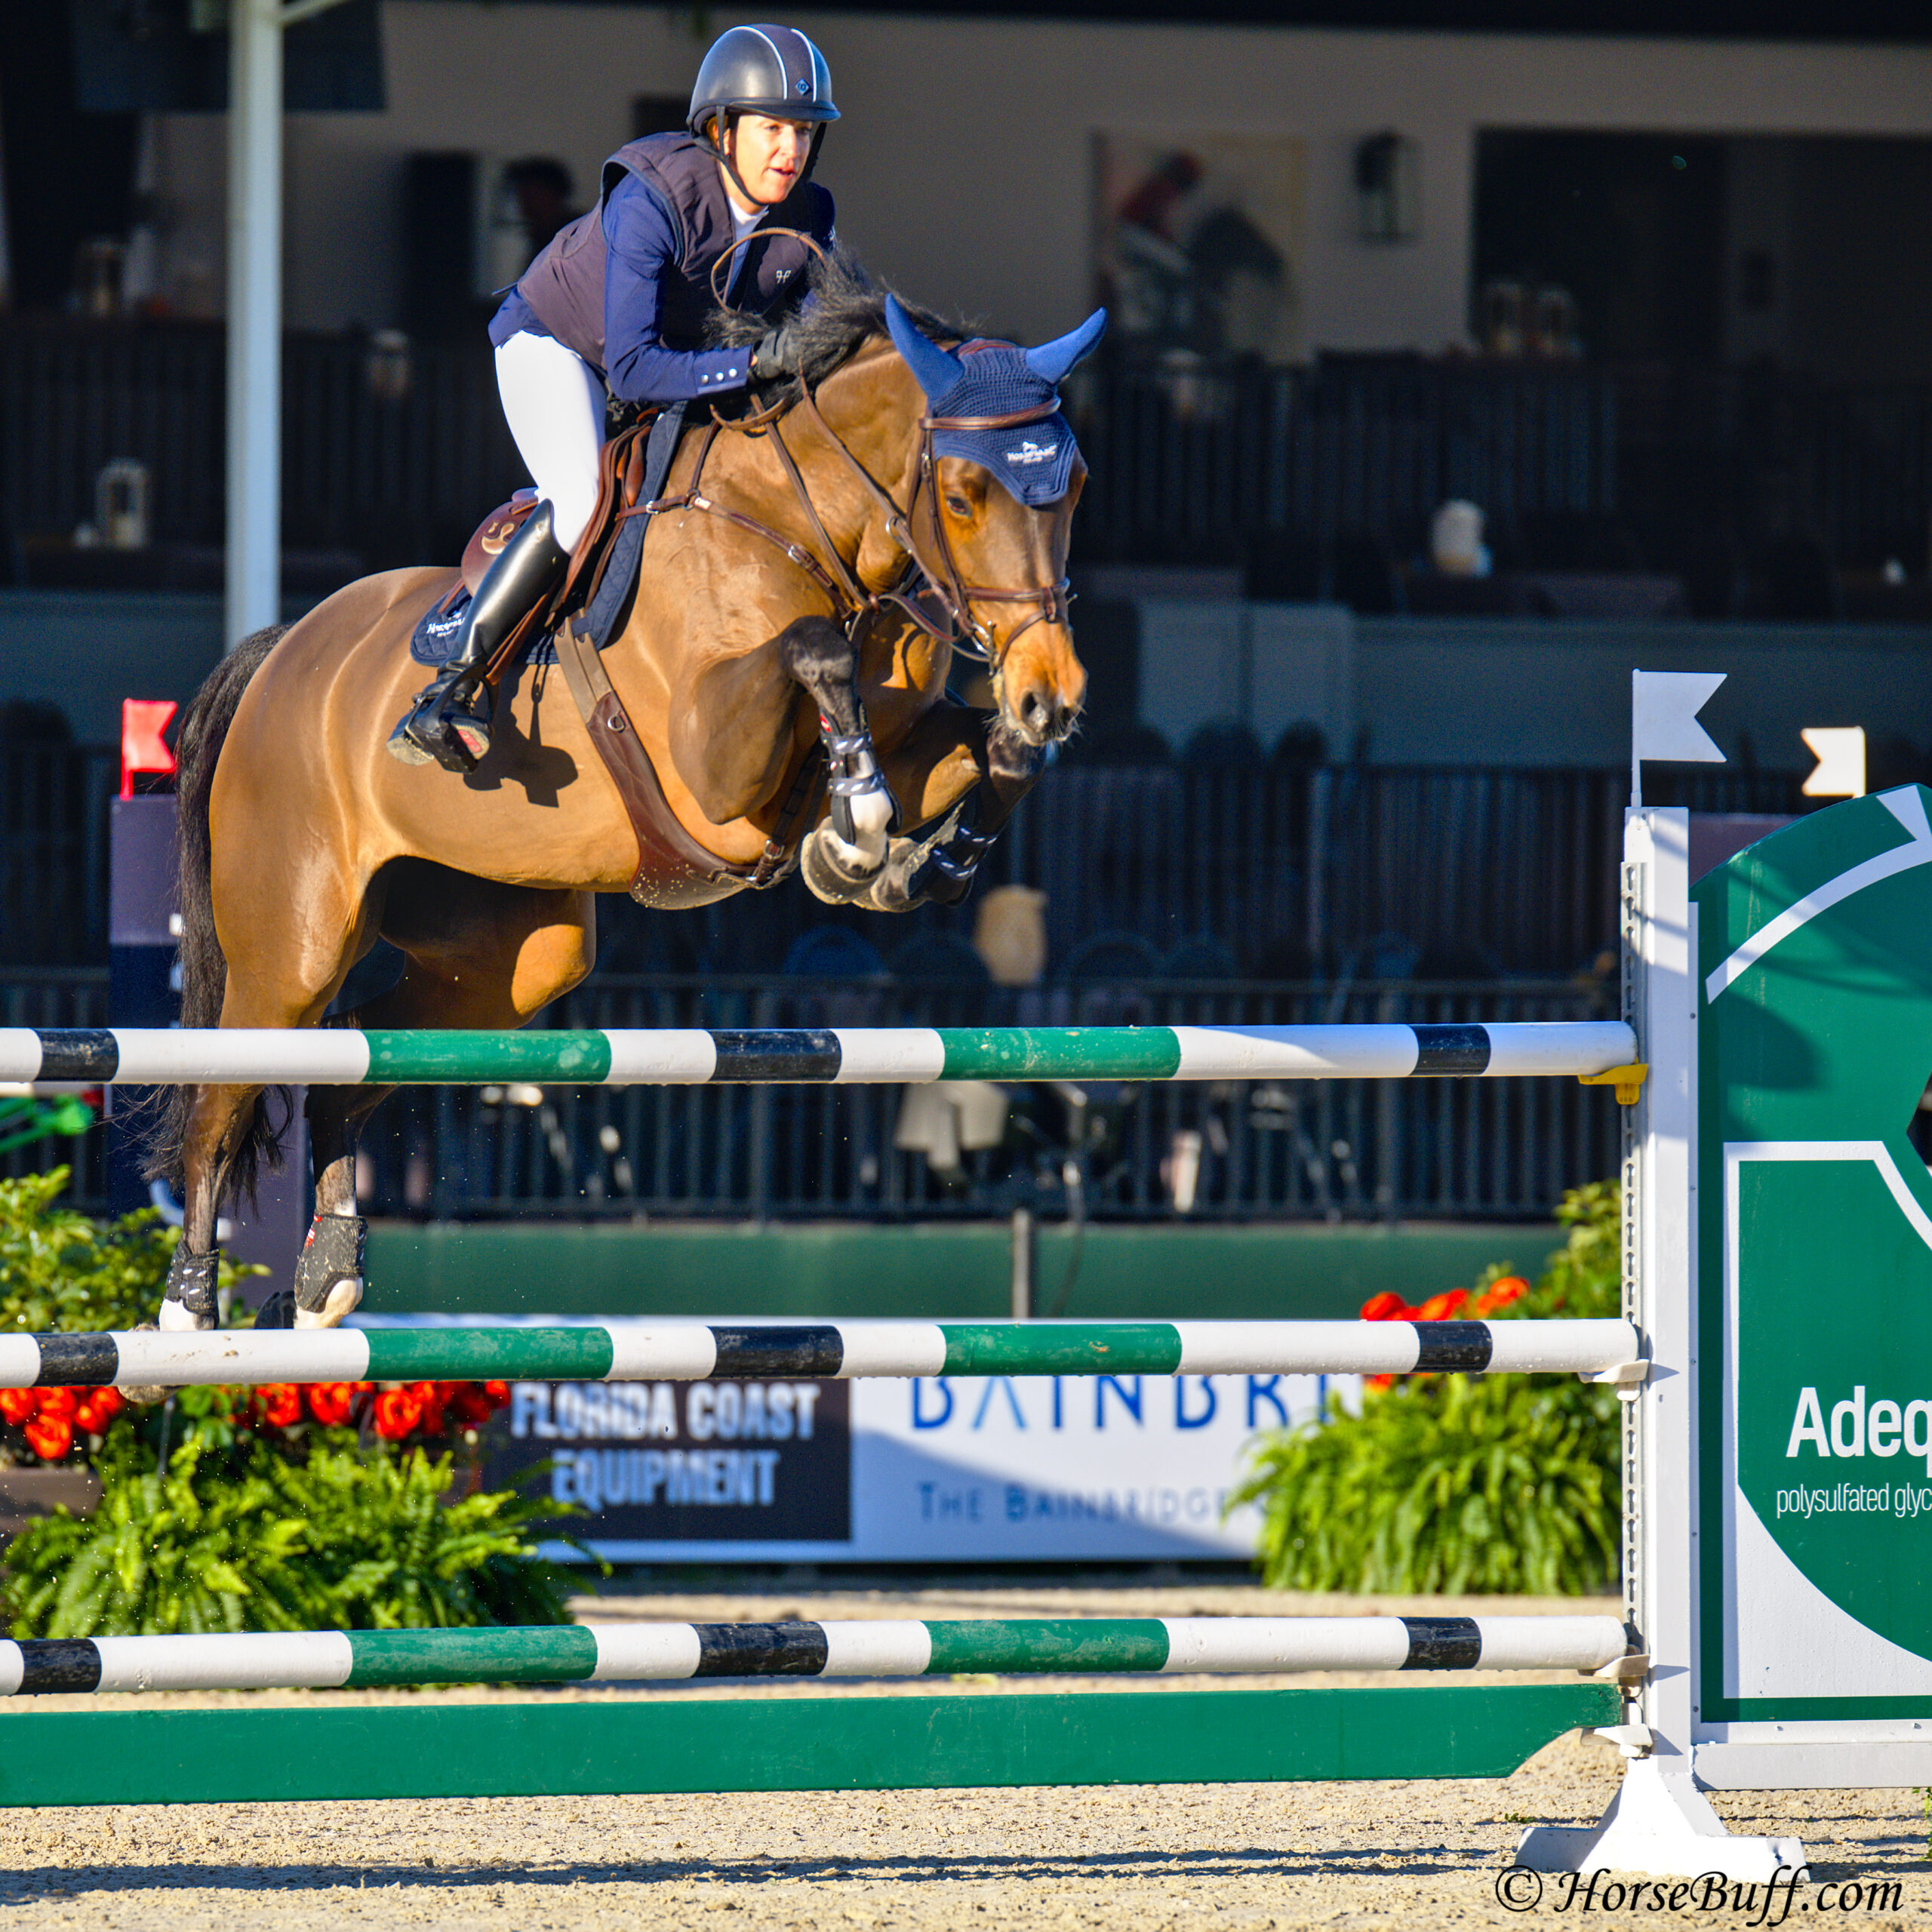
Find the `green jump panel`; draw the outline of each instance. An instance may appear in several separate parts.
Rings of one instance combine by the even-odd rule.
[[[1031,1786],[1503,1777],[1564,1731],[1617,1723],[1622,1706],[1614,1686],[1588,1682],[1534,1686],[838,1697],[687,1698],[462,1704],[423,1700],[374,1707],[14,1712],[0,1716],[0,1804],[26,1806]]]

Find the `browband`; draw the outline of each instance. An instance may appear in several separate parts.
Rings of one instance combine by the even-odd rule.
[[[1027,410],[1003,416],[974,417],[921,417],[918,425],[922,430],[962,433],[995,432],[1041,421],[1058,412],[1061,405],[1057,395],[1047,402]]]

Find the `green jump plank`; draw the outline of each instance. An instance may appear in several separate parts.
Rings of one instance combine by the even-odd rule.
[[[1438,1688],[718,1699],[662,1697],[469,1705],[420,1699],[376,1707],[31,1712],[0,1715],[0,1804],[19,1806],[948,1788],[1504,1777],[1564,1731],[1617,1723],[1622,1706],[1614,1685],[1576,1684]]]
[[[1055,1029],[937,1029],[945,1052],[943,1078],[949,1080],[1168,1080],[1174,1077],[1180,1064],[1179,1038],[1168,1026]]]
[[[611,1333],[602,1327],[565,1328],[432,1327],[417,1328],[368,1328],[369,1379],[374,1380],[600,1380],[609,1375],[614,1361]]]
[[[1169,1659],[1169,1638],[1165,1626],[1158,1619],[1078,1619],[928,1620],[932,1649],[927,1674],[1008,1673],[1048,1670],[1070,1672],[1150,1672],[1162,1670]]]
[[[601,1031],[489,1032],[470,1030],[423,1031],[371,1029],[365,1035],[369,1047],[369,1084],[422,1084],[451,1081],[602,1082],[609,1075],[611,1054],[610,1041]]]
[[[1061,1325],[999,1323],[940,1324],[946,1340],[945,1374],[1172,1374],[1178,1371],[1181,1358],[1180,1337],[1168,1323],[1121,1323]]]
[[[347,1633],[353,1663],[347,1687],[361,1688],[447,1683],[570,1681],[589,1678],[597,1664],[597,1642],[590,1629],[560,1625],[537,1631],[509,1628],[358,1630]]]

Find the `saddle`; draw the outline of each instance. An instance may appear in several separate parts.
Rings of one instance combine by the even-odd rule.
[[[540,664],[557,661],[549,635],[565,616],[595,607],[608,581],[614,594],[595,613],[598,649],[608,645],[634,586],[646,518],[635,515],[645,479],[646,446],[653,413],[607,441],[601,454],[598,503],[557,591],[506,638],[489,668],[487,678],[494,697],[506,670],[526,659]],[[412,657],[432,667],[445,663],[456,644],[465,605],[476,592],[491,563],[535,509],[538,499],[535,489],[525,487],[489,514],[469,539],[463,552],[459,580],[420,620],[410,641]]]
[[[775,831],[758,860],[749,866],[726,863],[695,841],[671,809],[655,769],[601,660],[601,652],[618,632],[638,583],[650,511],[643,495],[652,413],[607,441],[601,454],[598,506],[574,551],[562,584],[504,640],[485,674],[494,700],[503,679],[522,661],[560,666],[592,742],[622,801],[638,844],[638,864],[628,890],[638,903],[663,910],[701,905],[746,886],[760,890],[781,882],[798,863],[790,837],[813,801],[824,774],[822,756],[808,757],[792,783]],[[537,492],[525,488],[486,517],[464,547],[460,581],[424,615],[411,639],[411,654],[426,663],[443,662],[460,626],[463,609],[494,558],[537,506]],[[445,640],[438,656],[424,654]]]

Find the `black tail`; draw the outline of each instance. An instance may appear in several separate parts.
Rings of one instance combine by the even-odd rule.
[[[212,897],[210,800],[217,761],[241,700],[251,678],[288,626],[263,629],[242,641],[206,679],[188,708],[177,739],[177,826],[180,917],[180,1024],[186,1028],[211,1028],[220,1023],[228,969],[216,931]],[[258,1096],[245,1131],[235,1135],[223,1152],[216,1180],[217,1202],[227,1201],[239,1191],[253,1198],[260,1162],[279,1166],[284,1136],[293,1111],[291,1090],[278,1087]],[[165,1090],[149,1140],[145,1176],[181,1186],[186,1138],[195,1088],[178,1084]],[[272,1119],[272,1103],[279,1102],[281,1119]]]

